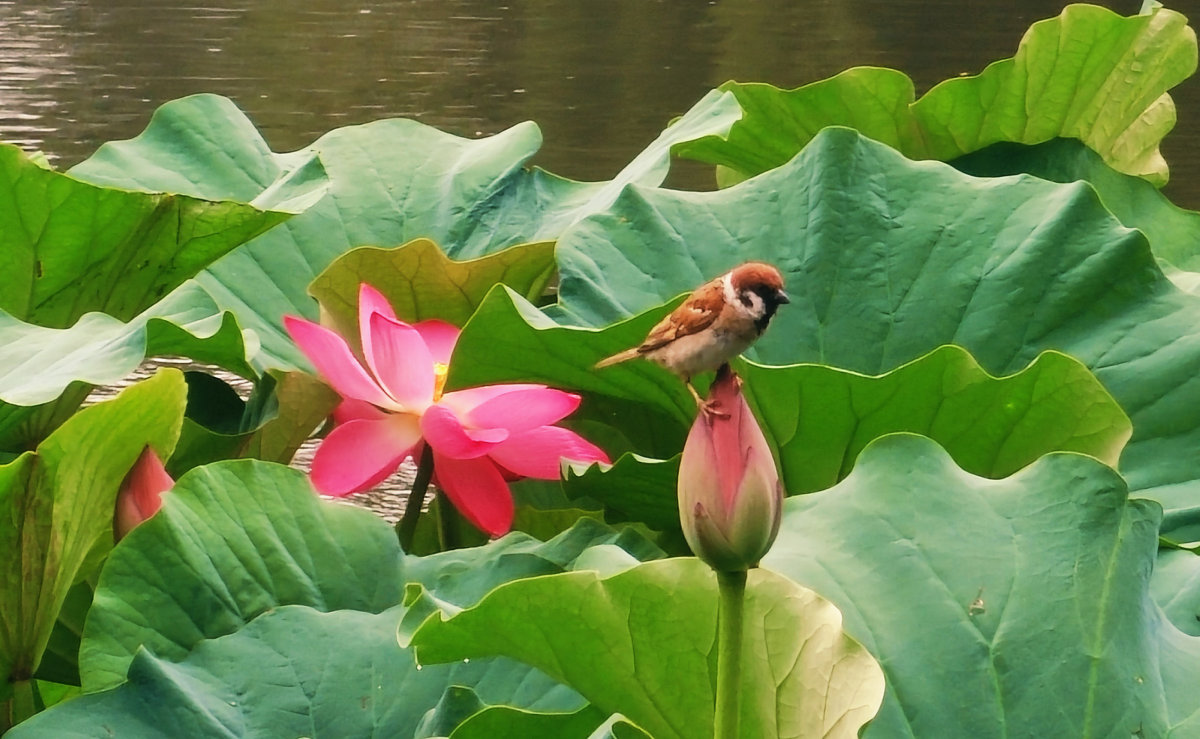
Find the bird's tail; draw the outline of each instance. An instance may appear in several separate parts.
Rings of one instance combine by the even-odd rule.
[[[630,349],[623,351],[603,359],[599,361],[594,365],[594,369],[598,369],[610,366],[633,359],[639,356],[638,346]]]

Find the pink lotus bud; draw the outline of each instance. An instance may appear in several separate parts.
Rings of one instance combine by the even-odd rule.
[[[682,528],[687,542],[696,555],[716,570],[737,571],[755,567],[774,542],[780,525],[783,494],[772,455],[765,437],[742,394],[740,380],[733,372],[726,370],[719,373],[711,388],[706,410],[699,413],[691,429],[683,450],[678,483],[678,495]]]
[[[167,473],[157,454],[147,445],[124,479],[118,493],[114,521],[114,539],[119,540],[128,534],[132,529],[155,513],[161,506],[161,494],[173,487],[174,481]]]

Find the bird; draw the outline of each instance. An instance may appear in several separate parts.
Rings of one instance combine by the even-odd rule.
[[[600,369],[641,357],[662,366],[682,379],[703,412],[715,410],[704,401],[691,383],[692,378],[699,373],[717,370],[751,346],[764,332],[780,305],[790,303],[780,271],[771,264],[751,261],[741,264],[695,289],[684,302],[652,328],[641,344],[596,362],[595,368]]]

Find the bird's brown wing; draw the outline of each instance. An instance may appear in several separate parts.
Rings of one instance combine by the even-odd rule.
[[[717,319],[724,302],[723,285],[719,277],[713,280],[694,291],[688,299],[652,328],[643,343],[636,348],[637,354],[645,354],[661,347],[681,337],[697,333],[708,327]]]

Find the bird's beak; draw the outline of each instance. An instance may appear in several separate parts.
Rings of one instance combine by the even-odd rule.
[[[786,304],[790,303],[790,299],[787,293],[781,289],[776,291],[775,298],[776,302],[780,304]]]

